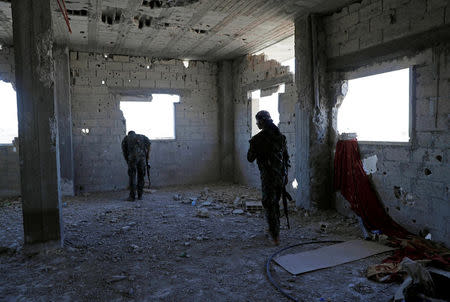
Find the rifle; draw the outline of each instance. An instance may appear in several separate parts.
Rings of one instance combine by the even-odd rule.
[[[148,159],[146,159],[146,169],[149,185],[149,190],[151,186],[150,173],[150,168],[151,168],[148,162]]]
[[[286,190],[286,188],[284,184],[282,191],[282,196],[284,212],[287,222],[288,229],[290,229],[289,217],[288,216],[287,200],[291,201],[293,200],[291,196]]]

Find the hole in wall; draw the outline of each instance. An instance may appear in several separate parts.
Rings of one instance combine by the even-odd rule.
[[[81,132],[86,135],[89,134],[90,131],[89,128],[83,128],[82,127]]]
[[[427,168],[425,168],[424,173],[427,177],[428,176],[432,174],[431,170]]]
[[[292,182],[292,188],[297,189],[298,187],[298,183],[296,179],[296,177]]]
[[[400,199],[402,195],[402,188],[397,186],[394,186],[394,194],[397,199]]]
[[[441,155],[437,155],[436,157],[436,161],[437,160],[440,162],[442,162],[442,156]]]
[[[413,221],[411,222],[416,223],[416,220],[414,219],[411,220]]]

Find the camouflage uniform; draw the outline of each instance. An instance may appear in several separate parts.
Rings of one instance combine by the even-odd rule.
[[[270,120],[264,129],[250,139],[250,147],[247,156],[248,161],[252,162],[256,159],[260,172],[262,192],[262,203],[266,213],[266,217],[269,227],[269,231],[273,239],[277,241],[279,237],[280,223],[280,214],[279,201],[281,197],[282,191],[287,181],[287,170],[289,166],[289,157],[286,144],[286,137],[281,133],[276,125]]]
[[[133,131],[130,131],[127,136],[123,139],[122,144],[122,150],[124,157],[127,162],[128,166],[130,197],[131,201],[135,199],[136,187],[136,171],[137,173],[137,188],[138,198],[141,199],[143,192],[144,183],[145,183],[146,160],[150,151],[151,142],[146,136],[134,133]]]

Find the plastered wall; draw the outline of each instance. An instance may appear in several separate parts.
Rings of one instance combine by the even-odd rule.
[[[175,105],[175,114],[176,140],[157,140],[152,142],[152,150],[150,158],[152,183],[156,186],[213,182],[218,180],[220,176],[218,156],[217,91],[216,85],[217,69],[216,64],[197,61],[191,61],[187,69],[180,60],[153,61],[144,57],[117,56],[113,55],[106,57],[101,54],[70,52],[70,62],[72,81],[72,104],[75,186],[77,191],[100,191],[126,188],[128,179],[126,164],[121,153],[120,143],[125,135],[125,121],[120,108],[120,95],[136,95],[146,93],[174,93],[180,95],[180,103]],[[90,129],[88,134],[83,134],[82,129]]]
[[[413,67],[411,86],[411,142],[403,144],[375,143],[359,143],[362,158],[377,154],[377,170],[371,177],[375,188],[390,215],[398,222],[409,230],[416,233],[422,230],[430,231],[433,239],[450,244],[450,201],[449,197],[450,177],[449,155],[450,139],[449,129],[450,101],[450,44],[442,41],[419,54],[420,59],[403,58],[366,66],[359,71],[340,74],[332,74],[332,78],[342,80],[359,73],[365,75],[387,71],[397,68]],[[383,0],[385,1],[364,1],[347,7],[323,20],[326,28],[328,56],[335,57],[351,54],[360,50],[432,29],[438,29],[449,21],[449,6],[448,1]],[[335,206],[339,211],[349,214],[347,202],[338,193]]]

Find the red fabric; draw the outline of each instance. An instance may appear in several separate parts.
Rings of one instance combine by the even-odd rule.
[[[340,190],[342,194],[350,204],[351,208],[357,215],[361,217],[366,227],[370,230],[379,230],[388,236],[404,238],[410,233],[392,220],[385,210],[372,187],[368,177],[363,168],[358,148],[357,139],[351,140],[341,140],[337,142],[334,166],[334,184],[335,190]]]
[[[358,148],[357,139],[352,140],[338,141],[336,148],[334,167],[334,184],[335,190],[340,190],[342,194],[350,204],[351,208],[357,215],[361,217],[366,227],[370,230],[379,230],[384,234],[396,238],[392,243],[401,248],[396,250],[393,255],[385,259],[382,263],[394,263],[393,270],[390,271],[391,277],[391,281],[398,277],[398,269],[397,267],[404,257],[408,257],[413,260],[418,260],[429,259],[436,265],[445,269],[450,269],[450,253],[448,249],[437,246],[433,243],[422,238],[413,235],[395,222],[391,218],[386,212],[376,193],[372,187],[370,181],[363,168]],[[378,268],[375,266],[375,272]]]

